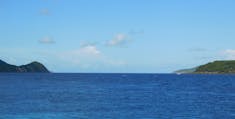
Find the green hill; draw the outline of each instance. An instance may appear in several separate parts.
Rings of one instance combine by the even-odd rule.
[[[42,64],[38,62],[33,62],[29,64],[25,65],[17,66],[9,64],[1,60],[0,61],[0,72],[19,72],[23,73],[32,72],[30,73],[35,72],[47,73],[49,72],[47,68]]]
[[[223,74],[227,73],[227,74],[231,73],[235,73],[235,60],[228,60],[226,61],[216,61],[208,63],[204,65],[199,66],[195,68],[189,69],[185,69],[176,71],[173,73],[183,73],[185,74],[190,73],[194,73],[209,74]]]
[[[211,62],[207,64],[199,66],[196,70],[195,73],[235,73],[235,60],[231,60],[229,61],[217,61]]]

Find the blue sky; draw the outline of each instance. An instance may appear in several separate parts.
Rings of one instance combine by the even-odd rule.
[[[192,67],[212,61],[217,60],[231,60],[235,59],[235,0],[114,0],[33,0],[0,0],[0,58],[10,63],[19,65],[28,63],[32,61],[39,61],[46,65],[49,69],[55,72],[120,72],[167,73],[179,69]]]

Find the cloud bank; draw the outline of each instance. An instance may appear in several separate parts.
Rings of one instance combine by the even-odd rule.
[[[225,59],[230,60],[235,60],[235,50],[233,49],[228,49],[223,51],[222,50],[222,55],[224,55]]]
[[[110,46],[116,46],[124,44],[127,42],[128,42],[128,35],[124,34],[117,34],[113,39],[107,42],[107,45]]]
[[[118,59],[113,59],[105,55],[102,51],[98,49],[96,45],[91,45],[91,44],[89,45],[84,46],[80,46],[80,48],[76,49],[74,49],[64,52],[57,54],[59,53],[56,53],[58,58],[63,61],[83,69],[94,69],[94,68],[98,69],[101,67],[117,67],[126,65],[126,62]]]

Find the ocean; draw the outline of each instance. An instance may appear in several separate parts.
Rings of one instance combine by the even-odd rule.
[[[196,75],[156,74],[88,74],[90,73],[84,74],[58,74],[42,74],[38,73],[32,74],[27,74],[21,73],[17,74],[11,73],[2,73],[0,76],[0,119],[235,119],[235,75]]]

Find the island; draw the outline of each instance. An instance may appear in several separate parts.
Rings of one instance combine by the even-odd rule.
[[[193,68],[189,69],[186,69],[175,71],[175,73],[180,74],[186,74],[190,73],[199,74],[235,74],[235,60],[226,60],[224,61],[218,61],[210,62],[206,64]]]
[[[49,73],[49,70],[42,64],[36,61],[33,62],[25,65],[18,66],[10,64],[7,63],[1,60],[0,61],[0,72],[4,72],[19,73]]]

